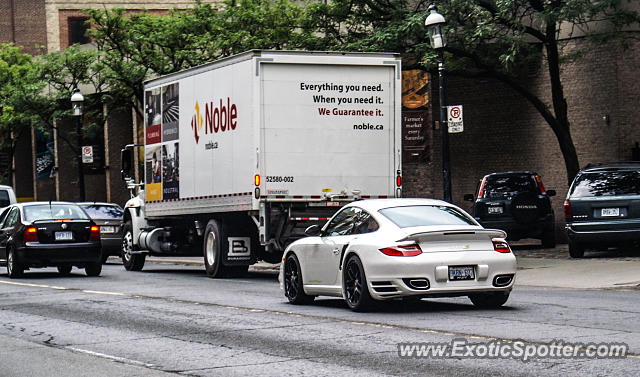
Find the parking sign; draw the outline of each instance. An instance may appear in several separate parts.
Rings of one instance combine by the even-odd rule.
[[[453,105],[451,106],[447,106],[448,120],[448,133],[460,133],[464,131],[463,122],[463,105]]]

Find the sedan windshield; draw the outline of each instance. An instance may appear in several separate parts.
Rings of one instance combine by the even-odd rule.
[[[395,207],[379,210],[379,212],[399,227],[401,228],[421,226],[444,225],[477,225],[475,222],[463,213],[454,208],[446,206],[420,205],[422,206],[411,206]]]
[[[69,204],[43,204],[39,205],[23,206],[24,217],[26,221],[31,222],[38,220],[56,220],[69,219],[73,220],[82,219],[88,219],[87,215],[77,205]]]
[[[96,219],[123,219],[123,210],[119,206],[113,205],[105,205],[94,204],[90,205],[80,205],[87,213],[91,218]]]
[[[614,196],[619,195],[640,195],[640,171],[609,171],[607,172],[598,172],[582,174],[577,178],[572,190],[571,196],[574,197]]]

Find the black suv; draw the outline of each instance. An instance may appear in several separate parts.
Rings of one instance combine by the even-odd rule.
[[[604,163],[593,165],[589,165],[579,172],[573,180],[564,204],[564,211],[567,233],[569,240],[569,252],[571,257],[578,258],[582,257],[586,248],[605,248],[627,244],[640,241],[640,162],[620,162],[618,163]]]
[[[518,240],[524,238],[539,238],[542,242],[542,246],[548,248],[555,247],[555,229],[554,212],[551,207],[550,197],[557,195],[555,190],[545,190],[539,175],[530,171],[506,172],[488,174],[479,181],[475,196],[471,194],[464,195],[464,199],[468,201],[474,201],[472,213],[475,219],[487,228],[496,228],[506,231],[509,240]]]

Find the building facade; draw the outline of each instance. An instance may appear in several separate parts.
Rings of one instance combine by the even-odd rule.
[[[159,1],[155,0],[114,0],[108,1],[84,0],[0,0],[0,43],[12,43],[23,47],[23,52],[35,55],[63,49],[75,43],[84,44],[91,42],[86,35],[86,17],[81,10],[88,8],[122,8],[129,12],[138,12],[144,9],[154,14],[163,14],[174,8],[183,9],[195,5],[192,0]],[[0,169],[13,169],[11,182],[3,182],[13,186],[20,200],[62,200],[77,201],[80,196],[78,188],[78,171],[74,158],[79,152],[70,149],[58,132],[54,131],[52,135],[45,135],[35,131],[20,136],[13,160],[0,156]],[[134,133],[136,120],[131,111],[110,111],[102,131],[93,133],[83,144],[90,144],[94,152],[94,163],[84,166],[85,199],[89,201],[108,201],[122,205],[130,197],[120,177],[120,148],[135,141]],[[74,130],[75,121],[58,121],[57,126],[61,132]]]

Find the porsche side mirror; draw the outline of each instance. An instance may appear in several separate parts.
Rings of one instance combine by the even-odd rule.
[[[312,225],[307,228],[304,230],[305,235],[310,236],[314,236],[318,235],[320,231],[320,227],[317,225]]]

